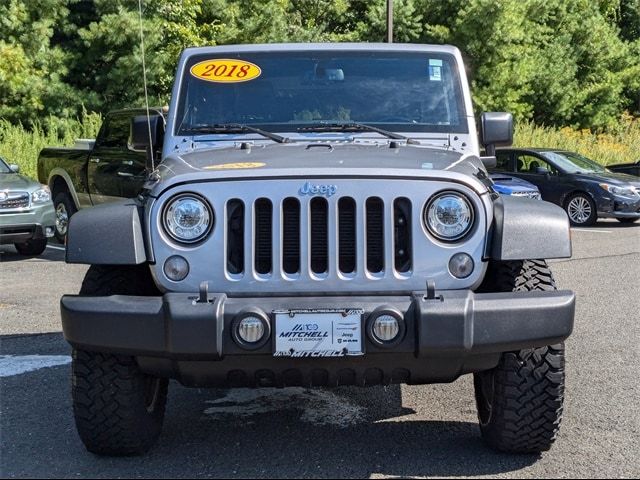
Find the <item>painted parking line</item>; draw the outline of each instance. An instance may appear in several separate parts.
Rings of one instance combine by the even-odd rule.
[[[602,230],[591,229],[577,228],[571,228],[572,232],[581,232],[600,233],[605,233],[609,234],[613,232],[612,231]]]
[[[0,377],[9,377],[46,368],[59,366],[71,363],[71,357],[67,355],[2,355],[0,358]]]
[[[49,248],[57,250],[66,251],[66,248],[64,247],[51,245],[47,245],[46,248]]]

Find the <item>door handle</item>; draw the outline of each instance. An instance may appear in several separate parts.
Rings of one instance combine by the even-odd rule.
[[[122,164],[125,165],[131,166],[133,165],[133,161],[131,160],[126,160],[122,161]]]
[[[91,158],[88,160],[92,163],[100,163],[101,160],[98,158]]]

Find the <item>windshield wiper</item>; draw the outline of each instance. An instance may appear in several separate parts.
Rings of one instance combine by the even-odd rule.
[[[421,144],[417,140],[409,138],[400,134],[369,125],[355,122],[345,122],[343,123],[319,123],[298,128],[297,130],[303,132],[337,132],[356,132],[369,131],[374,132],[395,140],[403,140],[407,142],[407,144]]]
[[[289,143],[291,139],[258,128],[243,124],[213,124],[211,125],[205,125],[188,127],[181,131],[181,133],[187,132],[190,133],[206,134],[229,133],[244,133],[248,132],[255,133],[279,143]]]

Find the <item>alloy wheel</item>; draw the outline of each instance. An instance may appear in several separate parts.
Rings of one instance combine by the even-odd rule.
[[[68,217],[68,213],[64,203],[59,203],[56,208],[56,219],[55,223],[56,229],[59,235],[63,237],[66,235],[67,231],[69,218]]]
[[[588,199],[582,196],[577,196],[570,200],[567,208],[567,212],[570,218],[574,223],[579,224],[586,223],[592,215],[592,208],[590,203]]]

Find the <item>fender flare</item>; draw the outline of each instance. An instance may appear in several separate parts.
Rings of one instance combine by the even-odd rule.
[[[490,241],[488,245],[487,257],[496,260],[506,261],[511,260],[568,258],[572,256],[572,250],[569,221],[566,213],[562,208],[548,202],[537,200],[507,196],[502,196],[494,201],[494,220],[491,228]]]
[[[55,168],[50,172],[47,184],[53,192],[53,184],[55,181],[56,177],[60,177],[65,183],[68,190],[77,209],[79,210],[81,206],[75,187],[68,173],[64,169],[60,168]]]
[[[147,261],[145,250],[143,227],[143,215],[142,208],[131,199],[128,199],[82,209],[71,217],[68,230],[66,258],[67,263],[102,265],[138,265]]]

